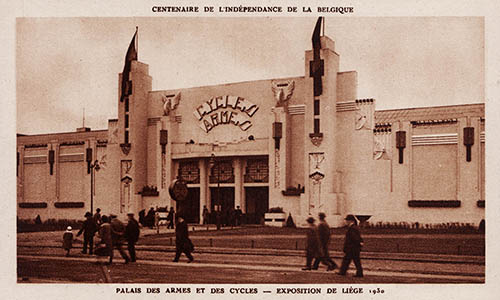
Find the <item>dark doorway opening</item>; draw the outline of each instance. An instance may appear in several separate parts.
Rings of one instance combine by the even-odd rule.
[[[199,223],[200,213],[200,188],[188,188],[188,193],[187,198],[183,201],[176,201],[176,212],[182,214],[187,223]]]
[[[211,206],[210,211],[215,212],[215,206],[218,205],[220,209],[221,225],[229,225],[231,216],[234,209],[234,187],[214,187],[210,188],[211,196]],[[216,215],[213,213],[213,217],[211,219],[211,223],[216,224]]]
[[[268,187],[245,187],[246,217],[246,224],[260,224],[264,218],[264,214],[268,211],[269,207],[269,194]]]

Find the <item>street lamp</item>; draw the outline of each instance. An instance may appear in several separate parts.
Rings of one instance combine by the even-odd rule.
[[[93,163],[89,165],[91,170],[91,209],[91,213],[93,216],[93,205],[94,187],[95,183],[94,174],[95,171],[99,171],[100,169],[99,161],[95,159],[94,163]]]
[[[217,173],[217,196],[214,207],[216,212],[216,222],[217,230],[220,230],[220,220],[221,222],[220,217],[221,218],[219,209],[220,195],[220,173],[219,164],[218,164],[214,153],[212,153],[209,162],[210,167],[213,173],[214,172],[216,166],[218,168]]]

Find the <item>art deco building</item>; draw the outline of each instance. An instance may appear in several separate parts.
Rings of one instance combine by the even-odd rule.
[[[335,52],[335,42],[326,36],[320,36],[318,26],[313,33],[313,49],[305,52],[304,76],[180,89],[152,90],[152,78],[145,63],[138,61],[133,40],[127,54],[125,70],[118,78],[118,118],[109,121],[107,130],[92,131],[85,127],[71,133],[32,135],[18,135],[17,142],[18,218],[80,219],[86,211],[100,207],[105,214],[113,213],[123,216],[130,211],[136,212],[153,207],[175,207],[183,212],[189,222],[201,222],[203,208],[224,210],[240,206],[250,223],[258,223],[269,208],[280,207],[300,225],[309,216],[325,212],[331,225],[340,226],[346,214],[353,214],[372,222],[477,223],[484,218],[485,147],[484,126],[484,104],[461,105],[376,111],[376,99],[357,99],[357,72],[339,70],[339,54]],[[187,198],[182,201],[174,201],[169,193],[169,187],[175,179],[187,186]]]

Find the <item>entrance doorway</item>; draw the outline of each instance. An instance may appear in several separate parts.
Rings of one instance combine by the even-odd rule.
[[[222,224],[229,224],[229,219],[231,214],[231,210],[234,209],[234,187],[214,187],[210,188],[211,196],[211,212],[215,212],[215,205],[220,205],[220,215]],[[212,213],[211,223],[216,223],[216,215]]]
[[[246,222],[249,224],[260,224],[262,219],[264,218],[264,214],[268,211],[269,205],[269,196],[268,187],[245,187],[246,211]]]
[[[200,201],[200,188],[188,188],[188,193],[187,198],[183,201],[176,201],[176,212],[182,214],[187,223],[199,223]]]
[[[223,187],[215,188],[217,187],[213,188],[210,188],[211,196],[211,211],[215,211],[214,210],[216,204],[221,206],[221,211],[223,212],[229,209],[235,208],[234,207],[234,188],[232,187]]]

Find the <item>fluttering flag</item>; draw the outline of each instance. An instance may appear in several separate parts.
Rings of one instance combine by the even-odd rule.
[[[319,49],[321,49],[320,38],[320,33],[323,17],[319,17],[315,26],[312,37],[312,45],[314,52],[314,57],[316,60],[316,53],[319,57]],[[316,52],[317,49],[317,54]]]
[[[322,94],[322,82],[321,77],[323,74],[323,67],[322,62],[320,58],[320,52],[321,46],[320,37],[321,25],[324,17],[319,17],[313,32],[312,38],[313,56],[313,60],[310,66],[310,76],[313,77],[314,83],[314,96],[318,96]]]
[[[123,101],[124,98],[129,95],[130,88],[129,87],[129,75],[131,67],[131,62],[135,60],[137,60],[138,53],[135,44],[136,44],[137,28],[136,31],[131,41],[126,54],[125,61],[124,69],[123,70],[122,75],[121,94],[120,101]]]

